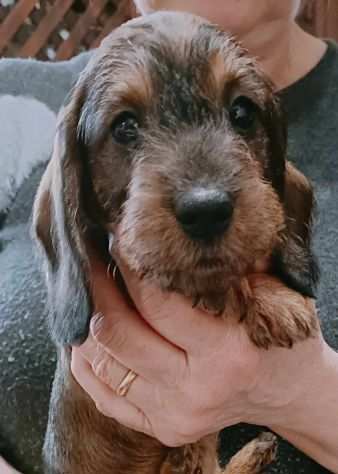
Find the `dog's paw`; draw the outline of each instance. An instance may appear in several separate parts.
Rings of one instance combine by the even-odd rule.
[[[263,432],[253,441],[254,445],[254,450],[261,464],[261,468],[269,464],[275,460],[277,454],[278,444],[277,437],[273,433],[269,432]]]
[[[247,309],[247,313],[244,321],[250,338],[256,346],[267,349],[272,346],[290,348],[296,343],[307,339],[314,336],[318,330],[319,326],[316,314],[315,306],[312,300],[304,297],[298,293],[289,289],[281,282],[273,277],[265,278],[257,277],[249,282],[252,293]]]
[[[271,433],[265,432],[246,445],[231,459],[223,474],[260,474],[269,464],[275,460],[277,452],[277,437]]]

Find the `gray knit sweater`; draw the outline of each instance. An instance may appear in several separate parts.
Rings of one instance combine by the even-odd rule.
[[[41,472],[40,451],[45,428],[50,386],[55,364],[54,350],[49,342],[44,322],[44,308],[45,292],[32,252],[32,245],[29,239],[27,226],[33,198],[43,167],[40,166],[21,187],[0,231],[0,453],[26,473]],[[304,78],[285,91],[281,95],[289,116],[289,157],[315,184],[319,208],[319,217],[316,228],[315,246],[322,270],[322,277],[318,300],[324,333],[330,344],[338,349],[338,135],[338,47],[333,43],[329,43],[328,51],[317,67]],[[87,55],[71,61],[57,64],[44,64],[33,61],[0,60],[0,94],[29,95],[42,101],[55,111],[59,108],[65,95],[87,60]],[[317,474],[327,472],[286,443],[281,441],[279,459],[267,472],[282,474]],[[221,437],[221,458],[225,460],[255,434],[257,430],[253,427],[239,426],[224,431]]]

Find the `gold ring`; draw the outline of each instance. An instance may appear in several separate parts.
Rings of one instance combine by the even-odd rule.
[[[124,397],[126,396],[133,382],[137,377],[137,374],[131,370],[129,370],[125,377],[124,377],[116,390],[116,394],[119,396]]]

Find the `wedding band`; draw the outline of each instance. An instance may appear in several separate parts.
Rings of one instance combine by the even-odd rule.
[[[131,370],[129,370],[125,377],[123,379],[120,384],[116,390],[116,394],[122,397],[126,396],[133,382],[137,377],[137,374]]]

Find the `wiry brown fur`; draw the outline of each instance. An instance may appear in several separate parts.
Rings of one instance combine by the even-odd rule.
[[[312,189],[306,179],[285,160],[286,132],[279,104],[271,85],[255,64],[233,40],[205,21],[187,14],[163,13],[132,21],[116,31],[107,39],[81,76],[60,117],[53,157],[40,187],[34,211],[36,234],[46,253],[51,312],[49,320],[52,336],[58,345],[60,356],[53,391],[44,453],[47,473],[70,474],[212,474],[219,471],[216,461],[216,435],[192,445],[170,449],[154,440],[125,428],[102,416],[70,375],[69,346],[86,338],[92,307],[88,278],[88,245],[95,245],[108,261],[108,233],[114,236],[113,248],[140,277],[152,280],[165,291],[178,291],[209,311],[238,319],[247,329],[249,336],[256,345],[266,349],[272,345],[287,347],[312,335],[317,330],[317,322],[304,302],[313,292],[317,276],[311,245]],[[229,229],[209,246],[189,239],[178,223],[175,214],[175,200],[194,186],[227,190],[234,200],[234,212]],[[276,441],[271,437],[255,440],[236,455],[224,472],[228,474],[254,474],[273,458]],[[230,124],[228,109],[237,96],[246,96],[256,103],[258,112],[255,130],[246,136],[241,134]],[[115,117],[124,110],[134,111],[140,122],[138,142],[130,146],[115,143],[109,130]],[[258,272],[262,268],[271,274],[270,286],[266,286]],[[298,296],[287,298],[285,284],[300,291]]]
[[[218,474],[243,474],[260,474],[264,468],[274,460],[277,448],[276,439],[271,433],[262,433],[260,436],[249,443],[230,460],[224,471],[220,471]]]

